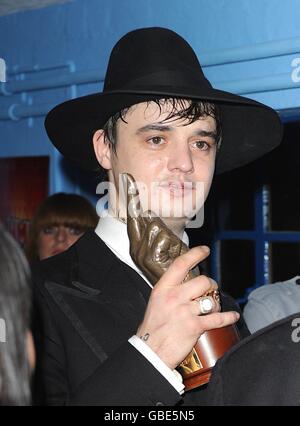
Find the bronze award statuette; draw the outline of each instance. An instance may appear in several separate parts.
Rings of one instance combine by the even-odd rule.
[[[177,257],[188,251],[188,247],[168,228],[160,218],[156,216],[150,211],[141,214],[140,210],[139,193],[134,178],[128,174],[123,174],[124,189],[127,188],[127,230],[130,242],[130,253],[133,260],[138,267],[154,286],[160,278],[174,260]],[[225,352],[240,340],[238,331],[236,325],[232,325],[221,328],[207,331],[201,335],[192,351],[181,363],[176,369],[181,373],[186,390],[190,390],[208,383],[211,375],[211,371],[218,359],[223,356]],[[214,291],[202,296],[208,296],[219,304],[220,302],[219,291]],[[189,272],[184,281],[187,281],[200,274],[198,268]]]

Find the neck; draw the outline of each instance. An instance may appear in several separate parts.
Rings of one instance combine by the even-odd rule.
[[[161,220],[163,220],[165,224],[178,238],[182,239],[185,228],[185,223],[180,220],[172,218],[164,218]]]

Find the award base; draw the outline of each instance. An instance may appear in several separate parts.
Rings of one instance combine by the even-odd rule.
[[[236,325],[230,325],[225,327],[211,330],[206,332],[200,337],[192,351],[189,355],[180,365],[178,369],[183,378],[183,382],[187,391],[206,384],[210,381],[211,371],[218,359],[222,357],[232,346],[239,342],[240,338]]]
[[[210,379],[211,375],[212,368],[207,368],[209,369],[203,369],[199,372],[193,373],[189,375],[189,377],[184,379],[185,391],[188,391],[193,389],[204,385],[208,383]]]

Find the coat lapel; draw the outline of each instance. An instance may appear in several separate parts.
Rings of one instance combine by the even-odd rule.
[[[107,345],[102,346],[106,336],[111,336],[111,340],[108,344],[109,351],[114,349],[114,345],[126,340],[134,334],[143,317],[149,295],[151,290],[147,283],[131,268],[122,262],[114,255],[94,232],[87,232],[73,247],[68,276],[61,282],[55,280],[46,282],[45,286],[52,298],[85,342],[102,362],[107,358]]]

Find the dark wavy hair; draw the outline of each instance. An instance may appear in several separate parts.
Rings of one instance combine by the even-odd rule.
[[[177,98],[158,98],[146,102],[148,107],[151,103],[155,103],[159,108],[161,114],[164,104],[170,104],[171,106],[169,114],[162,122],[166,122],[175,121],[179,119],[183,119],[186,120],[186,125],[193,123],[201,118],[210,116],[216,121],[216,137],[217,151],[220,148],[222,137],[220,113],[217,105],[207,101],[200,101]],[[125,108],[117,113],[108,120],[103,127],[106,142],[110,144],[113,152],[116,154],[117,135],[117,123],[119,119],[126,123],[126,114],[132,107]]]
[[[31,292],[29,277],[29,269],[27,261],[22,251],[18,245],[8,233],[0,225],[0,316],[1,322],[0,337],[0,405],[29,405],[31,401],[30,390],[30,369],[27,355],[26,336],[30,328]]]

